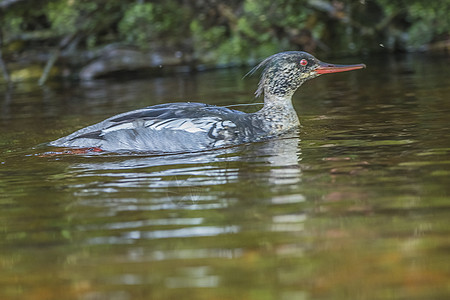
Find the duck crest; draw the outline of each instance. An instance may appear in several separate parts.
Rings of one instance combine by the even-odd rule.
[[[257,89],[255,92],[256,97],[261,96],[265,92],[279,97],[291,96],[295,91],[303,82],[312,77],[310,72],[306,72],[307,76],[301,76],[299,64],[302,57],[308,58],[310,60],[314,60],[314,57],[305,52],[297,51],[287,51],[270,56],[264,60],[245,75],[252,75],[258,70],[263,69]],[[305,67],[302,71],[305,72],[309,67]]]

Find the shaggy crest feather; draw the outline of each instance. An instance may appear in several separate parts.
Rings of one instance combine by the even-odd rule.
[[[264,88],[264,84],[267,78],[267,76],[266,72],[270,66],[272,66],[275,62],[288,56],[295,52],[296,51],[285,51],[287,52],[278,53],[271,56],[265,59],[257,65],[250,70],[244,77],[250,76],[257,72],[259,69],[264,68],[256,91],[255,92],[255,98],[259,97],[263,94]]]

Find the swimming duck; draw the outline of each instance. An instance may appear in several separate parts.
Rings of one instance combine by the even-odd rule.
[[[183,102],[156,105],[116,115],[96,124],[81,129],[69,135],[50,142],[50,146],[60,147],[93,149],[100,151],[120,152],[124,151],[162,153],[175,153],[200,151],[271,139],[295,130],[299,127],[299,120],[296,112],[292,104],[292,97],[296,90],[306,81],[324,74],[348,71],[365,68],[365,64],[345,65],[338,65],[321,62],[313,56],[305,52],[297,51],[289,51],[276,54],[267,58],[249,72],[251,74],[260,69],[263,70],[256,92],[256,96],[264,95],[264,105],[259,111],[252,113],[247,113],[223,107],[200,103]]]

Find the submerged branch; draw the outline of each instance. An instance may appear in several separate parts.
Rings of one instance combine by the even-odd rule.
[[[43,85],[46,81],[50,72],[51,69],[59,57],[61,53],[61,51],[73,41],[76,36],[77,36],[78,32],[69,35],[63,38],[50,57],[47,62],[43,72],[38,82],[39,85]]]

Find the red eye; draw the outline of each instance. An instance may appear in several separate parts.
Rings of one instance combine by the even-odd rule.
[[[300,63],[302,66],[306,66],[308,63],[308,61],[306,59],[302,59],[300,62]]]

